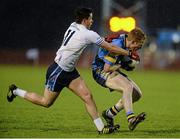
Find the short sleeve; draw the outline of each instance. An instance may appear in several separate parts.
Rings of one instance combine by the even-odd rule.
[[[100,34],[99,36],[96,32],[92,31],[88,31],[87,36],[88,43],[93,43],[97,45],[101,45],[103,42],[104,40],[101,36],[100,38]]]

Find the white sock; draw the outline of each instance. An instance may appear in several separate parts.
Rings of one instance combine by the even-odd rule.
[[[24,98],[24,97],[27,92],[28,91],[26,91],[18,88],[14,90],[13,93],[13,94],[21,97]]]
[[[102,130],[104,127],[104,123],[103,123],[101,118],[98,118],[94,120],[94,122],[98,130],[98,131],[102,131]]]

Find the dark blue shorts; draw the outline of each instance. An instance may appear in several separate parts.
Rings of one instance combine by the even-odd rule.
[[[92,70],[93,77],[96,82],[102,86],[110,89],[110,91],[112,91],[114,90],[110,88],[105,85],[106,81],[108,77],[111,73],[107,73],[105,72],[101,69],[95,69],[97,70]],[[120,71],[118,71],[119,73],[120,74],[127,78],[129,80],[127,75],[123,73]]]
[[[96,69],[98,70],[92,70],[93,77],[95,81],[99,84],[104,87],[106,87],[105,83],[107,79],[110,74],[111,73],[107,73],[100,69]]]
[[[46,88],[47,88],[51,91],[56,92],[60,92],[64,87],[68,87],[72,80],[73,80],[79,77],[80,76],[77,70],[75,69],[71,72],[64,71],[58,64],[54,62],[53,64],[48,67],[46,75],[46,84],[45,82]]]

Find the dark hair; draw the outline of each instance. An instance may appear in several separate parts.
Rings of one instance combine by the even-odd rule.
[[[91,8],[81,7],[80,7],[76,9],[75,12],[75,22],[80,24],[81,23],[83,19],[88,19],[90,15],[93,11]]]

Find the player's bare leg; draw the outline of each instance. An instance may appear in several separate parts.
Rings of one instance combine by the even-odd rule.
[[[129,130],[133,131],[139,123],[145,120],[146,113],[143,112],[139,114],[138,115],[133,117],[129,119],[128,118],[129,123],[128,128],[129,126]],[[133,91],[132,95],[133,103],[139,100],[142,96],[141,90],[140,89],[133,80],[130,80],[130,81],[133,86]]]
[[[115,132],[113,131],[116,130],[116,127],[105,127],[104,124],[99,116],[96,105],[93,99],[92,95],[90,91],[87,87],[84,81],[80,76],[79,78],[78,78],[74,80],[70,83],[69,88],[70,89],[78,96],[84,101],[86,109],[88,113],[94,122],[100,134],[103,134]]]
[[[57,97],[58,97],[59,93],[50,91],[46,88],[45,87],[44,94],[45,95],[41,96],[37,94],[32,92],[26,93],[26,94],[24,98],[25,99],[35,104],[43,106],[48,108],[49,107],[53,104]]]
[[[137,124],[144,120],[145,118],[145,113],[142,113],[137,116],[135,116],[132,108],[132,103],[133,103],[139,100],[142,94],[139,88],[134,82],[129,80],[123,76],[121,74],[118,78],[118,74],[115,74],[114,72],[113,76],[109,76],[111,77],[107,80],[106,85],[111,88],[120,92],[123,92],[123,97],[111,108],[107,111],[106,112],[107,117],[106,115],[105,117],[105,112],[103,112],[103,116],[106,120],[108,123],[112,122],[112,118],[120,111],[124,108],[125,108],[126,113],[128,121],[129,121],[129,128],[130,130],[134,130]],[[131,91],[131,94],[130,94],[126,91]],[[123,86],[126,86],[124,90]],[[110,117],[108,120],[107,116]],[[128,98],[131,97],[131,99]],[[132,88],[132,92],[131,90]]]
[[[129,95],[129,98],[126,95],[127,100],[123,102],[127,102],[125,104],[126,107],[127,105],[126,110],[127,111],[132,111],[132,105],[130,105],[132,100],[131,101],[132,97],[130,93],[132,92],[130,91],[132,90],[126,91],[124,88],[124,86],[127,86],[128,81],[126,81],[127,79],[123,76],[121,75],[117,72],[116,71],[112,73],[108,78],[106,82],[106,86],[110,88],[118,91],[119,92],[123,92],[124,97],[126,94]],[[114,124],[113,117],[120,111],[124,108],[124,104],[120,105],[115,105],[109,109],[104,111],[103,111],[102,115],[103,117],[106,121],[108,126],[113,126]],[[121,79],[121,76],[122,76],[122,78],[127,82],[122,82],[124,81],[119,79]],[[121,99],[121,103],[123,103],[122,101]],[[127,99],[131,99],[129,100]]]
[[[86,85],[83,79],[82,80],[80,76],[79,78],[78,78],[74,80],[70,83],[69,88],[70,89],[85,102],[85,106],[87,110],[91,117],[91,118],[95,119],[100,116],[98,115],[97,111],[97,108],[94,101],[92,97],[92,95]]]
[[[112,75],[109,76],[106,82],[106,86],[113,89],[118,91],[119,92],[123,92],[122,101],[124,108],[126,112],[133,111],[132,100],[133,85],[129,82],[129,80],[122,75],[115,71]]]
[[[133,103],[137,102],[142,96],[142,93],[138,86],[133,82],[134,87],[133,88],[132,99]],[[124,108],[123,103],[121,98],[115,105],[119,110],[123,110]]]
[[[11,85],[9,88],[11,89],[9,90],[11,94],[11,97],[10,95],[6,98],[15,98],[15,96],[19,96],[37,105],[44,106],[42,107],[47,107],[47,108],[51,106],[54,102],[58,96],[59,94],[60,93],[49,91],[49,90],[45,88],[43,96],[42,96],[38,94],[33,92],[29,92],[18,88],[14,85]],[[8,99],[8,100],[10,103],[13,99],[10,101],[9,100],[11,99]]]

